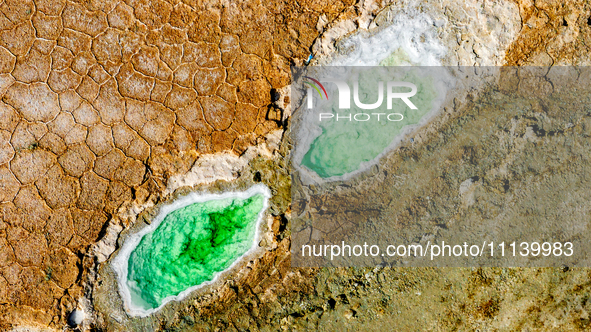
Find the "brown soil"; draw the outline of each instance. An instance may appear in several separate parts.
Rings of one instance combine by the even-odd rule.
[[[318,2],[264,1],[221,2],[215,1],[55,1],[9,0],[0,4],[0,329],[27,322],[56,327],[63,326],[65,317],[82,294],[80,285],[91,262],[84,258],[86,250],[103,236],[106,222],[122,208],[132,202],[140,203],[162,191],[169,175],[187,171],[200,154],[228,150],[240,154],[249,146],[263,141],[266,133],[280,127],[282,118],[274,111],[272,90],[289,85],[289,64],[296,59],[305,59],[318,32],[315,27],[321,13],[330,21],[355,9],[351,1]]]

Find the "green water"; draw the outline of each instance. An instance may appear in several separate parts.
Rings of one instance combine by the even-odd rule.
[[[413,62],[410,57],[402,48],[398,48],[398,49],[391,53],[386,59],[382,60],[379,64],[381,66],[402,66],[415,65],[417,64]]]
[[[374,103],[378,98],[377,81],[384,81],[384,101],[380,107],[374,110],[363,110],[358,108],[352,100],[350,110],[338,110],[337,98],[332,98],[333,102],[319,112],[343,115],[362,113],[401,113],[404,117],[402,121],[383,121],[378,121],[374,118],[370,121],[343,121],[325,120],[314,123],[321,128],[322,134],[314,139],[302,160],[301,164],[312,170],[323,178],[343,175],[358,170],[363,162],[368,162],[374,159],[388,147],[401,132],[405,126],[416,124],[432,109],[434,100],[437,96],[434,85],[434,78],[412,70],[396,72],[389,71],[379,67],[373,67],[372,69],[364,70],[359,73],[360,101],[366,103]],[[408,99],[419,109],[410,109],[401,99],[394,99],[391,111],[387,109],[386,98],[386,81],[402,81],[414,83],[417,87],[417,94]],[[387,64],[396,63],[400,60],[401,54],[396,54],[397,58],[388,59]]]
[[[154,231],[145,235],[131,254],[129,260],[127,283],[130,289],[132,301],[146,309],[157,308],[167,296],[174,296],[191,287],[213,279],[215,274],[226,269],[253,246],[258,215],[264,207],[264,196],[259,194],[244,200],[235,198],[215,200],[193,204],[169,213]]]

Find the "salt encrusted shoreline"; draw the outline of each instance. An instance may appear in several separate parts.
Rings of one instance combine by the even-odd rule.
[[[158,311],[168,303],[172,301],[180,301],[196,290],[205,286],[215,283],[223,273],[231,270],[238,264],[255,252],[261,237],[261,225],[268,207],[271,194],[269,188],[264,185],[260,184],[250,187],[247,191],[228,192],[217,194],[193,192],[185,196],[183,196],[168,204],[160,207],[159,212],[151,223],[140,231],[128,237],[116,257],[112,260],[111,265],[117,275],[117,280],[119,291],[124,303],[125,310],[132,316],[137,316],[144,317]],[[251,248],[243,255],[239,258],[227,269],[217,273],[212,280],[189,288],[175,296],[170,296],[164,299],[161,305],[153,309],[146,310],[135,305],[132,301],[130,291],[127,285],[128,265],[128,261],[132,252],[137,246],[145,235],[156,230],[167,215],[172,212],[195,203],[231,198],[240,199],[247,199],[257,194],[261,194],[265,197],[263,208],[259,213],[256,223],[256,234]]]
[[[396,52],[401,52],[407,59],[396,65],[412,66],[471,66],[475,65],[484,66],[499,65],[504,55],[505,45],[517,31],[514,20],[490,27],[477,20],[466,22],[449,20],[445,11],[450,8],[424,7],[415,1],[406,1],[400,4],[387,6],[366,26],[369,30],[361,28],[354,32],[343,28],[347,25],[342,23],[326,29],[316,42],[313,48],[315,55],[309,65],[342,66],[376,66]],[[297,123],[297,131],[291,133],[295,148],[292,157],[294,168],[300,172],[301,179],[306,184],[346,181],[376,165],[386,154],[400,146],[411,135],[427,125],[442,112],[443,108],[456,98],[463,100],[467,93],[462,92],[454,94],[447,97],[444,92],[436,99],[432,108],[417,124],[406,126],[382,152],[369,161],[361,163],[358,169],[340,176],[322,178],[313,171],[302,165],[301,161],[315,139],[322,133],[322,129],[305,114],[297,114],[296,105],[291,105],[294,113],[291,124]],[[482,6],[469,2],[464,4],[465,11],[472,12],[484,20],[502,13],[507,13],[515,16],[518,10],[514,4],[507,1],[502,1],[491,5]],[[465,44],[456,39],[464,36],[454,36],[454,31],[459,32],[465,30],[479,31],[484,30],[497,34],[503,31],[507,38],[487,42],[480,36],[471,41],[473,50],[472,54],[465,53]],[[435,89],[448,91],[452,88],[449,83],[457,82],[451,73],[449,77],[441,81],[441,86]],[[477,87],[464,86],[457,89],[466,91]],[[487,48],[484,53],[484,44]]]

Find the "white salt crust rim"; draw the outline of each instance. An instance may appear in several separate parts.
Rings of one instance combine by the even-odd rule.
[[[361,35],[355,35],[344,41],[345,45],[356,45],[352,53],[345,55],[337,55],[327,66],[377,66],[380,62],[399,49],[403,50],[413,61],[416,66],[442,66],[440,61],[447,52],[446,48],[438,37],[434,28],[434,21],[432,17],[415,9],[409,8],[407,13],[400,13],[392,19],[389,26],[366,38]],[[431,121],[441,112],[443,104],[445,104],[447,91],[455,86],[455,80],[450,74],[437,82],[436,90],[439,96],[434,100],[432,109],[426,114],[421,119],[417,124],[405,126],[401,131],[383,151],[371,160],[360,164],[358,169],[339,176],[324,178],[320,177],[317,173],[301,164],[302,159],[309,149],[313,141],[322,134],[322,129],[304,113],[298,130],[295,134],[295,144],[292,156],[294,162],[293,166],[299,173],[304,184],[321,184],[336,181],[347,181],[358,174],[363,173],[376,164],[387,154],[397,148],[406,138]],[[306,113],[301,106],[299,110]],[[422,43],[420,37],[425,38]]]
[[[267,186],[261,184],[250,187],[247,191],[229,192],[219,194],[201,193],[193,192],[161,207],[159,212],[153,220],[152,223],[137,233],[130,236],[125,242],[120,250],[119,254],[113,259],[111,266],[116,273],[119,292],[123,301],[126,312],[132,316],[146,317],[158,311],[171,301],[178,301],[182,300],[195,290],[215,283],[224,272],[232,269],[246,257],[250,255],[256,250],[261,239],[261,224],[266,211],[269,205],[269,200],[271,197],[271,192]],[[229,268],[215,274],[213,279],[188,288],[175,296],[170,296],[165,298],[160,306],[156,308],[146,310],[137,306],[132,302],[130,291],[126,283],[128,274],[128,263],[131,253],[138,245],[143,237],[157,228],[168,214],[181,208],[194,204],[214,200],[229,199],[247,199],[261,193],[265,197],[262,208],[258,215],[254,240],[250,249],[236,260]]]

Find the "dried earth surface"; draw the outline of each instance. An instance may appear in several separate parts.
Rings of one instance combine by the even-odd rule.
[[[424,7],[426,12],[442,13],[432,19],[450,53],[441,61],[447,64],[588,65],[591,9],[588,2],[507,2],[498,16],[475,5],[464,11],[457,5],[393,4],[345,1],[201,2],[184,1],[0,1],[0,330],[63,330],[73,309],[85,308],[84,331],[184,331],[381,330],[395,326],[400,330],[584,330],[589,328],[591,273],[588,269],[525,269],[511,268],[453,269],[412,268],[340,269],[296,269],[290,267],[289,180],[287,160],[289,146],[282,134],[289,117],[289,64],[302,64],[312,51],[320,58],[330,55],[340,38],[355,31],[379,27],[385,16],[395,15],[400,6]],[[200,291],[148,318],[131,318],[123,311],[108,260],[129,232],[148,222],[157,205],[191,189],[226,190],[245,187],[258,182],[266,183],[275,194],[261,254],[214,288]],[[588,142],[590,124],[588,115],[581,116],[559,135],[538,137],[541,143],[575,156],[565,142]],[[487,166],[478,154],[488,149],[485,140],[481,151],[461,145],[446,146],[448,156],[468,169]],[[515,133],[506,137],[508,146],[522,147],[523,136],[535,121],[525,116],[517,120]],[[460,108],[445,120],[449,136],[466,124],[463,117],[479,121],[469,110]],[[393,159],[419,158],[429,146],[427,140],[396,152]],[[406,198],[410,218],[426,212],[415,196]],[[532,169],[508,179],[528,190],[535,185],[527,180]],[[441,191],[431,195],[461,200],[456,187],[442,185]],[[567,161],[583,173],[591,167],[582,157]],[[501,150],[499,158],[511,156],[528,156],[527,150]],[[482,29],[462,30],[462,25],[482,23]],[[484,188],[483,197],[502,194]],[[231,183],[210,174],[226,174]],[[505,128],[501,117],[492,125]],[[541,148],[541,156],[557,153]],[[450,26],[438,26],[441,18]]]

